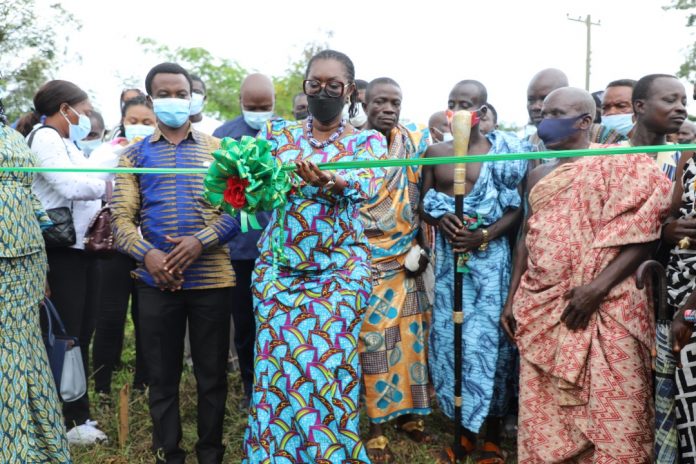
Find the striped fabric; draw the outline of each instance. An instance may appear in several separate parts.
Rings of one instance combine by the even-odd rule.
[[[142,264],[148,251],[156,248],[168,253],[175,247],[166,240],[166,236],[180,237],[193,235],[200,240],[204,248],[203,254],[184,272],[183,289],[205,289],[227,287],[236,284],[227,248],[220,246],[230,240],[240,229],[237,220],[215,209],[202,198],[204,175],[150,174],[118,174],[112,204],[114,233],[117,246],[140,263],[133,275],[152,287],[155,281]],[[212,160],[211,152],[219,148],[219,140],[192,129],[181,143],[174,145],[157,129],[153,135],[128,148],[121,158],[119,167],[199,168],[209,166]]]

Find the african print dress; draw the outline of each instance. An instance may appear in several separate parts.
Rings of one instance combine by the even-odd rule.
[[[422,274],[415,278],[409,275],[404,265],[408,253],[416,244],[420,221],[418,211],[420,196],[419,192],[422,169],[418,166],[388,168],[383,186],[378,195],[362,207],[361,216],[371,248],[374,285],[360,336],[359,350],[364,379],[367,414],[372,422],[381,423],[405,414],[428,415],[431,411],[428,391],[427,342],[430,308]],[[397,125],[390,134],[389,157],[393,159],[409,159],[422,157],[427,147],[428,135]]]
[[[507,237],[503,236],[490,242],[486,251],[473,251],[467,263],[468,271],[463,278],[463,302],[464,320],[461,339],[463,358],[462,387],[462,426],[477,433],[488,415],[501,416],[507,412],[509,397],[504,387],[514,373],[505,365],[513,362],[512,348],[502,332],[499,320],[507,294],[511,272],[511,252]],[[429,359],[432,378],[440,408],[451,419],[454,415],[454,331],[452,323],[454,275],[452,246],[439,231],[436,236],[435,297],[430,335]],[[464,214],[472,218],[480,218],[481,227],[487,227],[501,219],[506,211],[521,207],[521,199],[517,188],[527,172],[527,161],[482,162],[479,176],[474,186],[464,199]],[[424,197],[424,211],[434,218],[440,218],[447,213],[454,213],[454,198],[431,188]],[[528,151],[528,145],[515,137],[495,131],[486,136],[492,144],[489,154],[514,153]],[[493,395],[496,385],[499,395]]]
[[[357,348],[362,319],[371,291],[370,253],[359,217],[359,206],[379,192],[383,175],[382,169],[357,169],[337,172],[348,184],[340,196],[305,184],[298,193],[291,193],[284,212],[275,212],[259,243],[261,254],[256,263],[252,283],[257,329],[253,394],[244,443],[245,463],[365,463],[369,460],[358,433],[360,380],[361,376]],[[316,163],[335,161],[369,160],[386,157],[386,144],[382,135],[372,131],[363,131],[345,136],[324,148],[313,150],[300,123],[274,120],[258,136],[270,140],[274,154],[283,161],[310,160]]]
[[[5,172],[0,174],[0,463],[71,463],[57,392],[42,339],[39,321],[39,305],[44,295],[47,261],[39,225],[51,225],[37,198],[31,193],[32,173]],[[34,166],[36,160],[21,135],[0,123],[0,166]]]
[[[696,395],[696,331],[689,342],[679,353],[681,367],[676,367],[675,374],[676,389],[675,396],[676,426],[678,434],[679,451],[678,462],[685,464],[696,464]],[[667,270],[667,282],[668,286],[667,299],[669,305],[676,310],[682,307],[692,292],[696,291],[696,249],[681,249],[677,246],[671,252]],[[679,210],[680,218],[696,219],[696,163],[692,157],[685,165],[682,179],[676,180],[683,183],[683,193]]]

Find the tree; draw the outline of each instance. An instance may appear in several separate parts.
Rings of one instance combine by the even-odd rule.
[[[166,60],[179,63],[190,72],[197,75],[206,83],[207,91],[207,99],[205,109],[205,113],[221,119],[232,119],[240,114],[239,97],[239,89],[244,78],[249,73],[235,61],[216,57],[204,48],[197,47],[191,48],[180,47],[172,49],[149,38],[138,38],[138,42],[145,46],[146,51],[160,56]]]
[[[296,94],[302,91],[302,85],[307,65],[312,56],[322,50],[329,48],[328,41],[332,36],[333,32],[327,32],[327,40],[322,42],[316,41],[311,42],[305,45],[298,60],[292,61],[284,75],[273,77],[276,97],[275,111],[277,115],[290,119],[294,118],[292,114],[293,99]]]
[[[0,90],[5,90],[0,94],[7,112],[8,119],[12,120],[22,113],[31,109],[34,94],[42,84],[51,79],[53,70],[58,68],[61,60],[67,53],[65,43],[68,39],[68,31],[80,30],[81,25],[74,16],[57,3],[46,6],[42,0],[3,0],[0,4],[0,40]],[[38,10],[45,12],[37,15]]]
[[[139,38],[138,42],[145,47],[146,52],[155,54],[166,60],[179,63],[192,73],[200,76],[206,84],[208,96],[204,112],[220,119],[231,119],[241,114],[239,102],[239,89],[244,78],[249,72],[235,61],[216,57],[204,48],[186,48],[180,47],[173,49],[148,38]],[[307,44],[302,51],[299,59],[291,61],[284,74],[272,77],[276,94],[275,114],[284,118],[292,119],[292,99],[297,93],[302,91],[302,84],[306,67],[311,57],[319,51],[328,47],[328,43],[315,41]],[[333,35],[329,31],[327,39]]]
[[[696,44],[691,44],[686,53],[685,60],[680,67],[676,76],[690,80],[694,80],[696,77]],[[696,9],[696,0],[672,0],[672,4],[663,8],[668,9],[673,9],[683,11],[688,11]],[[686,24],[687,27],[692,27],[696,25],[696,12],[690,12],[687,19]]]

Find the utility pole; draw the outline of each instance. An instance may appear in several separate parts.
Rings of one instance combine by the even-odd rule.
[[[584,19],[581,17],[575,18],[571,18],[569,14],[567,14],[567,19],[572,21],[584,23],[586,25],[587,33],[586,56],[586,67],[585,84],[585,88],[589,93],[590,89],[591,58],[591,30],[592,26],[601,26],[600,21],[593,23],[589,14]]]

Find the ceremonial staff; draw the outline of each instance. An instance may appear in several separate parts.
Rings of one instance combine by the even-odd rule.
[[[466,253],[454,253],[454,306],[453,310],[454,338],[454,413],[455,430],[453,450],[456,462],[463,456],[461,442],[462,428],[462,327],[464,316],[462,305],[463,301],[463,274],[466,258]],[[458,111],[453,115],[452,126],[454,156],[467,156],[471,129],[472,114],[468,111]],[[455,164],[453,189],[455,197],[455,215],[464,225],[463,210],[463,203],[466,192],[466,163]]]

